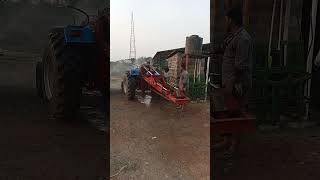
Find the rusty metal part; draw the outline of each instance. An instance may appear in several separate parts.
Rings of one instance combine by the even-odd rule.
[[[212,149],[214,153],[213,157],[217,156],[217,152],[221,152],[229,154],[231,157],[237,151],[238,145],[240,140],[238,135],[242,133],[251,132],[255,130],[255,117],[250,114],[242,112],[219,111],[217,111],[212,114],[210,121],[211,123],[210,129],[212,141],[213,144]]]
[[[240,115],[239,117],[232,117],[232,113],[231,115],[230,112],[225,111],[215,112],[217,113],[221,113],[218,115],[222,118],[216,117],[211,117],[211,131],[212,133],[223,134],[229,134],[245,132],[250,132],[254,130],[255,129],[255,125],[254,120],[255,122],[255,117],[252,115],[248,113],[240,112],[239,111]]]

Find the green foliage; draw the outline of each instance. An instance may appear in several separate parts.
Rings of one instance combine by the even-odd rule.
[[[196,77],[195,82],[192,75],[189,75],[189,81],[188,88],[187,92],[189,97],[193,100],[200,99],[204,99],[205,97],[205,91],[206,87],[205,80],[205,75],[201,74],[200,77],[201,78],[197,78]]]
[[[122,60],[118,61],[111,61],[110,64],[110,75],[116,76],[120,76],[124,75],[125,71],[126,71],[132,68],[132,65],[130,61]],[[140,65],[152,59],[151,57],[138,57],[136,61],[137,64]]]
[[[145,57],[143,56],[136,59],[136,64],[140,65],[146,63],[147,62],[151,62],[152,58],[153,57]]]

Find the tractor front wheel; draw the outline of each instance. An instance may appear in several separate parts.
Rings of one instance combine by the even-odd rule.
[[[43,98],[44,96],[44,90],[43,75],[43,67],[42,62],[37,62],[36,67],[36,85],[37,93],[40,98]]]
[[[128,91],[128,83],[127,78],[123,78],[125,79],[121,82],[121,90],[124,95],[127,95]]]

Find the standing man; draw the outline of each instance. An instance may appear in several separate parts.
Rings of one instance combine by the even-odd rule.
[[[243,110],[247,110],[248,102],[248,97],[249,91],[252,85],[252,61],[253,45],[252,38],[244,28],[242,18],[243,17],[241,9],[235,8],[230,10],[225,14],[228,37],[225,40],[223,46],[224,51],[222,65],[222,84],[224,96],[226,101],[225,103],[228,107],[232,106],[232,98],[235,98],[239,104],[235,106],[239,106]],[[231,106],[230,104],[230,97],[231,98]]]
[[[166,82],[168,82],[169,78],[169,69],[170,68],[166,67],[165,66],[163,75],[164,77]]]
[[[242,13],[241,9],[234,8],[229,10],[225,15],[227,31],[228,36],[226,37],[222,47],[219,50],[223,50],[222,69],[222,87],[218,93],[224,98],[224,106],[230,111],[239,111],[237,110],[247,111],[248,105],[248,99],[249,91],[252,85],[252,62],[253,44],[252,39],[248,32],[244,29],[242,19]],[[237,133],[233,134],[226,134],[222,135],[226,139],[225,143],[229,144],[227,154],[232,155],[235,151],[237,147],[239,137]]]
[[[181,70],[179,82],[179,87],[180,93],[181,91],[184,96],[185,94],[188,81],[188,72],[186,70],[186,66],[183,62],[181,65]]]

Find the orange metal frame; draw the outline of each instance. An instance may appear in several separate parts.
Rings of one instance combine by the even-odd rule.
[[[167,84],[163,76],[158,72],[151,66],[146,65],[142,65],[140,68],[140,73],[141,81],[145,81],[141,84],[146,83],[150,88],[150,90],[159,95],[168,101],[174,103],[174,104],[179,106],[183,106],[189,103],[191,101],[190,100],[185,94],[181,92],[177,89]]]

